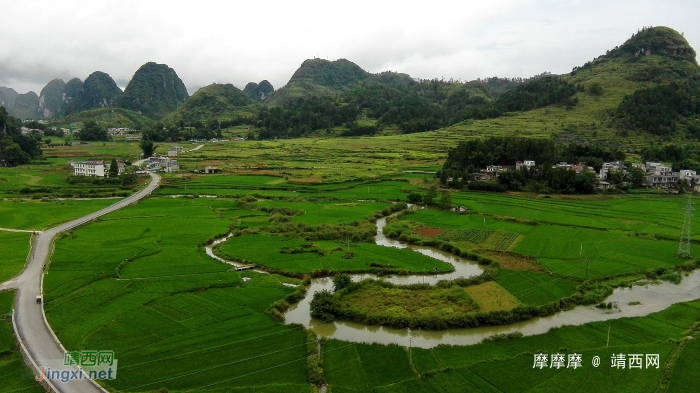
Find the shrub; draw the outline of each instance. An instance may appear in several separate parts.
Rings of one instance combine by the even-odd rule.
[[[310,303],[311,312],[312,316],[319,318],[325,321],[333,320],[337,312],[337,300],[329,290],[323,290],[315,293],[311,302]]]

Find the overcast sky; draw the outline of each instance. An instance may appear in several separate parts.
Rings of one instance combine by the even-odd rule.
[[[525,1],[503,0],[475,1],[281,1],[155,1],[66,1],[0,0],[3,18],[0,27],[0,85],[12,87],[21,94],[31,90],[37,93],[52,79],[86,78],[93,70],[109,73],[120,87],[124,88],[138,67],[149,61],[167,64],[175,70],[191,93],[211,83],[231,83],[240,88],[250,81],[269,80],[276,89],[282,87],[306,58],[320,57],[331,60],[345,57],[370,72],[395,71],[407,73],[416,78],[452,78],[464,81],[492,76],[507,77],[526,77],[543,72],[564,73],[622,43],[643,26],[667,26],[682,32],[696,51],[700,49],[700,0],[570,1]]]

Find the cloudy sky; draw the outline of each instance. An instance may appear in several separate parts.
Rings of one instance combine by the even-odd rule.
[[[24,93],[30,90],[37,92],[51,79],[85,78],[93,71],[102,71],[111,75],[123,89],[139,66],[149,61],[167,64],[176,71],[191,93],[211,83],[231,83],[240,88],[250,81],[269,80],[275,88],[282,87],[305,59],[319,57],[330,60],[347,58],[370,72],[395,71],[407,73],[414,77],[470,80],[492,76],[509,77],[526,77],[543,72],[564,73],[622,43],[643,26],[669,26],[682,33],[696,50],[700,50],[700,0],[570,1],[526,1],[504,0],[474,1],[362,1],[215,1],[211,0],[73,1],[0,0],[3,17],[0,26],[0,84]]]

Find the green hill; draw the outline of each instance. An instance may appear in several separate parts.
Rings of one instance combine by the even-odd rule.
[[[560,143],[593,143],[616,147],[626,147],[630,153],[645,147],[700,137],[698,120],[700,96],[697,86],[700,79],[700,69],[695,59],[695,53],[681,34],[667,27],[656,27],[642,30],[621,45],[562,76],[562,80],[579,88],[572,97],[576,105],[568,106],[564,103],[556,103],[524,111],[514,111],[494,118],[478,119],[467,119],[442,130],[437,134],[457,138],[484,136],[520,136],[554,138]]]
[[[35,92],[31,91],[27,93],[17,95],[16,99],[11,111],[8,112],[11,116],[23,119],[38,119],[43,118],[39,111],[39,98]]]
[[[14,89],[2,86],[0,86],[0,106],[4,106],[7,108],[13,108],[16,98],[18,94]]]
[[[249,82],[245,87],[243,91],[249,97],[254,100],[260,102],[262,101],[274,92],[274,89],[268,80],[264,80],[259,83]]]
[[[123,93],[109,75],[103,72],[97,71],[89,75],[80,88],[77,93],[67,104],[63,114],[68,115],[88,110],[107,107],[116,107]]]
[[[199,90],[173,112],[162,120],[167,123],[180,123],[180,121],[190,124],[199,121],[205,124],[210,120],[215,119],[220,121],[225,120],[229,120],[236,116],[241,116],[250,117],[255,110],[256,106],[256,102],[250,98],[241,90],[230,84],[212,84]]]
[[[152,61],[141,66],[136,72],[127,86],[118,106],[141,113],[151,118],[158,119],[167,115],[188,99],[188,94],[185,85],[173,69],[164,64],[157,64]]]
[[[39,111],[43,118],[51,118],[60,112],[64,103],[63,96],[66,84],[62,79],[54,79],[47,84],[41,91],[39,98]]]
[[[345,59],[330,61],[316,58],[305,60],[286,85],[269,96],[263,103],[267,105],[282,105],[299,98],[307,99],[313,96],[322,97],[333,97],[365,82],[400,84],[404,84],[412,80],[409,75],[390,72],[372,74],[364,70],[354,63]]]
[[[67,82],[64,88],[63,102],[62,107],[66,107],[75,97],[77,97],[83,84],[83,82],[78,78],[73,78]]]

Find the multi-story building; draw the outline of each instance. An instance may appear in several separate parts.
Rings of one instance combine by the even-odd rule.
[[[76,176],[105,177],[108,173],[109,165],[105,166],[104,160],[86,160],[88,161],[70,162],[70,164],[73,168],[73,175]]]
[[[179,169],[179,165],[178,165],[176,160],[174,160],[169,157],[158,156],[154,156],[149,158],[150,166],[155,170],[159,170],[165,172],[171,172]]]

